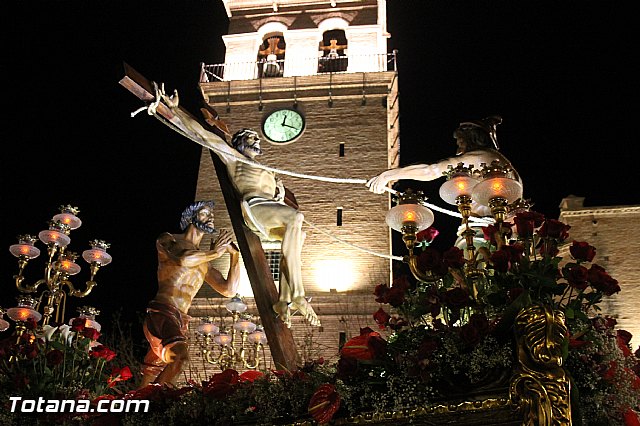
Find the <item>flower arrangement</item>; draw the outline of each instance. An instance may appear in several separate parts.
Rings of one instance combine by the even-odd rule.
[[[153,412],[111,414],[123,425],[146,424],[288,424],[301,421],[324,424],[365,413],[399,412],[461,398],[468,393],[508,387],[518,360],[513,327],[519,311],[529,307],[543,305],[563,313],[567,331],[562,342],[562,362],[570,382],[573,424],[638,426],[640,404],[640,348],[634,352],[630,346],[631,334],[616,328],[615,319],[600,315],[598,303],[621,290],[618,282],[602,267],[594,263],[596,248],[585,242],[569,241],[569,226],[535,212],[520,212],[510,222],[483,228],[486,246],[480,247],[472,269],[461,248],[453,247],[440,254],[430,243],[439,233],[431,227],[418,235],[418,266],[428,279],[418,280],[407,274],[397,276],[390,285],[382,284],[375,287],[373,296],[380,306],[371,319],[379,329],[364,328],[342,346],[337,363],[329,365],[321,359],[308,362],[297,371],[239,372],[227,369],[200,383],[190,382],[183,388],[174,388],[153,384],[141,389],[101,397],[112,399],[150,399],[153,405]],[[101,346],[91,347],[96,334],[89,330],[71,330],[59,327],[48,337],[22,340],[0,355],[21,355],[20,368],[4,363],[2,367],[16,369],[3,380],[21,380],[31,362],[53,372],[60,356],[52,350],[69,351],[63,364],[75,371],[68,363],[73,358],[88,370],[57,388],[76,393],[91,386],[98,391],[108,391],[127,378],[126,370],[111,370],[106,367],[112,352]],[[75,340],[69,341],[66,332],[76,332]],[[562,250],[569,254],[564,260],[560,255]]]
[[[588,417],[588,424],[614,424],[637,425],[640,406],[640,348],[634,356],[629,345],[631,335],[623,330],[614,331],[615,320],[599,315],[601,300],[620,291],[619,283],[602,268],[593,262],[597,250],[586,242],[573,241],[569,246],[570,259],[565,261],[558,255],[562,246],[567,246],[569,226],[557,220],[547,219],[539,213],[527,211],[516,214],[512,222],[482,228],[487,245],[480,248],[477,261],[484,274],[467,274],[468,263],[461,249],[453,247],[441,254],[429,244],[438,233],[430,228],[417,235],[421,251],[417,260],[418,266],[430,279],[412,282],[405,276],[398,277],[391,286],[380,285],[375,288],[376,301],[391,306],[386,310],[381,307],[373,316],[380,329],[392,330],[386,350],[407,377],[418,377],[416,384],[422,392],[429,391],[437,398],[468,387],[478,388],[488,383],[498,384],[509,378],[497,373],[510,369],[516,358],[513,345],[513,328],[515,315],[522,309],[534,305],[544,305],[564,313],[569,332],[563,343],[563,360],[573,383],[572,395],[575,424]],[[395,410],[416,401],[403,401],[398,397]],[[390,393],[404,395],[403,390],[398,388]]]
[[[18,336],[14,335],[7,337],[0,342],[0,388],[4,405],[9,401],[9,397],[19,395],[25,399],[64,400],[92,400],[104,394],[121,392],[118,388],[120,383],[128,380],[133,376],[129,367],[119,365],[113,361],[117,353],[98,342],[100,334],[95,328],[87,327],[85,318],[75,318],[70,325],[64,324],[56,326],[46,325],[39,328],[34,321],[27,322],[25,332]],[[71,418],[75,413],[65,413]]]

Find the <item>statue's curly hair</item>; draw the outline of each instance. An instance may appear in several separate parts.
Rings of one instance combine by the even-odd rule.
[[[232,137],[231,143],[232,147],[238,151],[238,152],[243,153],[247,146],[246,141],[246,137],[251,134],[258,136],[258,133],[251,129],[243,128],[235,133]]]
[[[467,142],[469,150],[480,148],[491,148],[499,150],[499,146],[497,142],[496,126],[502,122],[502,118],[497,115],[493,115],[480,120],[473,120],[461,123],[458,128],[454,131],[454,138],[462,138]]]
[[[179,225],[181,230],[185,230],[188,226],[188,225],[192,223],[194,218],[199,210],[204,207],[208,207],[210,209],[214,209],[214,201],[210,200],[206,200],[204,201],[196,201],[188,206],[182,213],[180,223]]]

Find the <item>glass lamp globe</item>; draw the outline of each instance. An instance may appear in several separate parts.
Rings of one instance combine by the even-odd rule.
[[[68,275],[75,275],[80,272],[81,268],[78,264],[74,262],[75,256],[67,256],[62,257],[57,263],[58,270]]]
[[[7,309],[7,316],[14,321],[19,322],[25,322],[31,320],[37,322],[41,320],[42,316],[39,312],[34,309],[37,302],[37,300],[27,296],[19,296],[18,299],[18,306]]]
[[[110,245],[105,242],[100,240],[95,240],[90,242],[91,249],[83,251],[82,256],[85,261],[90,264],[96,263],[101,266],[105,266],[112,262],[112,256],[105,251]]]
[[[213,339],[215,343],[222,346],[226,346],[230,344],[232,340],[232,337],[225,331],[221,331],[220,333],[216,335]]]
[[[250,343],[254,343],[255,344],[259,343],[262,344],[266,344],[267,340],[266,335],[262,327],[263,326],[257,326],[255,330],[251,333],[249,334],[247,338]]]
[[[235,330],[248,333],[252,333],[256,328],[257,326],[250,320],[250,316],[246,315],[241,316],[238,320],[233,326]]]
[[[388,226],[397,231],[402,232],[402,228],[406,226],[414,226],[418,232],[427,228],[433,224],[434,220],[433,212],[427,207],[417,203],[407,203],[403,204],[399,204],[390,209],[386,216],[385,220]]]
[[[9,250],[12,255],[18,258],[23,258],[32,259],[37,258],[40,254],[40,250],[34,246],[35,238],[29,235],[18,236],[18,244],[10,245]]]
[[[450,165],[448,171],[443,173],[447,176],[447,180],[440,186],[439,193],[441,199],[449,204],[455,205],[458,203],[459,197],[471,197],[473,189],[477,185],[478,180],[473,173],[473,164],[466,168],[463,163],[459,163],[455,168]]]
[[[219,327],[208,320],[205,320],[204,322],[197,327],[197,332],[201,334],[202,335],[207,336],[207,335],[211,336],[215,335],[219,333]]]
[[[0,332],[2,332],[8,329],[10,325],[10,323],[2,318],[0,318]]]
[[[48,230],[42,230],[38,235],[39,239],[44,243],[48,245],[50,244],[55,245],[61,247],[66,247],[70,242],[70,237],[67,235],[70,230],[69,226],[62,223],[58,221],[50,221],[50,225]]]
[[[1,307],[0,310],[0,332],[2,332],[8,329],[10,325],[10,323],[5,320],[4,319],[3,317],[5,312]]]
[[[227,310],[230,312],[236,312],[241,313],[247,310],[247,306],[242,300],[238,294],[235,295],[237,296],[232,297],[230,301],[225,305]]]
[[[494,160],[489,166],[485,165],[481,171],[483,179],[474,187],[472,197],[478,203],[486,206],[490,205],[491,200],[498,199],[506,200],[507,203],[512,203],[518,199],[522,198],[523,190],[522,184],[511,176],[511,168],[500,164],[499,160]]]
[[[61,213],[54,215],[52,219],[55,221],[58,221],[68,226],[70,230],[74,230],[80,227],[82,223],[80,219],[76,216],[79,212],[78,208],[68,205],[66,206],[61,206],[60,209]]]

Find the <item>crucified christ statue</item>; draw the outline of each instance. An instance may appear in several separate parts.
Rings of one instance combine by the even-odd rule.
[[[229,176],[242,201],[242,210],[246,224],[253,231],[268,239],[281,241],[282,249],[280,268],[279,298],[272,308],[286,325],[290,328],[292,312],[299,311],[313,326],[319,326],[320,322],[314,310],[306,299],[303,284],[301,264],[301,255],[305,234],[302,230],[304,215],[285,201],[285,189],[281,181],[273,172],[261,167],[255,158],[262,153],[259,136],[254,130],[242,129],[234,134],[230,145],[218,135],[207,129],[199,122],[178,107],[176,91],[171,97],[165,94],[163,89],[156,86],[156,104],[161,100],[170,107],[177,121],[205,146],[215,151],[218,156],[225,165]],[[148,107],[154,108],[153,104]]]

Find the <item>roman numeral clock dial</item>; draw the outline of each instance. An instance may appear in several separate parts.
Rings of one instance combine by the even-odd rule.
[[[262,124],[262,131],[266,138],[272,142],[277,143],[287,143],[291,142],[299,137],[303,131],[305,126],[305,121],[303,115],[298,111],[291,109],[278,109],[267,115]]]

